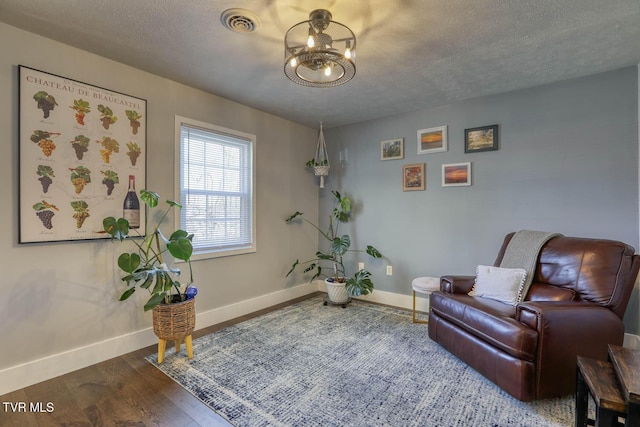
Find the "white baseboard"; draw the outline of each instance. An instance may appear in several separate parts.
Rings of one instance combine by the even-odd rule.
[[[158,341],[150,327],[145,329],[42,358],[0,370],[0,396],[42,381],[79,369],[155,344]],[[315,281],[236,303],[197,314],[196,321],[198,329],[214,325],[238,317],[318,291],[327,292],[323,281]],[[357,299],[408,309],[413,308],[413,296],[382,291],[376,291],[371,294]],[[623,346],[634,349],[640,349],[640,336],[626,333]],[[427,312],[429,307],[428,298],[420,293],[416,301],[416,309],[421,312]]]
[[[145,329],[42,358],[0,370],[0,396],[5,394],[103,361],[158,343],[151,327]],[[210,326],[312,293],[317,291],[317,285],[308,283],[290,288],[197,314],[196,323],[198,329]]]
[[[362,297],[358,297],[357,299],[384,304],[411,310],[413,307],[412,295],[405,295],[381,291],[376,291],[371,294]],[[640,336],[635,334],[625,333],[623,344],[624,347],[636,350],[640,350]],[[429,309],[429,296],[422,294],[417,294],[416,303],[416,310],[419,312],[427,313]],[[318,285],[318,290],[322,291],[326,291],[323,283]]]
[[[632,334],[626,333],[625,333],[623,345],[624,347],[635,350],[640,350],[640,336]]]
[[[369,295],[356,298],[359,299],[393,306],[412,310],[413,306],[412,295],[405,295],[381,291],[376,291]],[[624,347],[636,350],[640,350],[640,336],[635,334],[625,333],[623,344]],[[429,309],[429,297],[423,294],[417,294],[416,303],[416,311],[427,313]],[[326,291],[324,285],[324,284],[319,285],[319,290]]]
[[[413,294],[409,295],[398,294],[382,291],[376,291],[371,294],[365,296],[357,297],[356,299],[378,303],[411,310],[413,309]],[[427,313],[429,309],[429,299],[428,295],[422,294],[417,294],[416,301],[416,311],[419,312]]]
[[[413,307],[413,294],[409,295],[393,293],[384,291],[375,290],[374,292],[368,295],[358,297],[355,299],[377,303],[378,303],[411,310]],[[429,306],[429,297],[425,294],[417,294],[416,303],[416,310],[419,312],[428,312]],[[326,292],[326,287],[323,280],[317,280],[315,282],[319,291]]]
[[[314,283],[306,283],[297,286],[240,302],[204,312],[197,315],[197,322],[198,328],[211,326],[216,324],[242,316],[300,297],[316,292],[318,290]]]
[[[395,307],[404,308],[409,310],[413,309],[413,294],[409,295],[397,294],[392,292],[376,291],[370,294],[355,299],[390,305]],[[635,350],[640,350],[640,336],[632,334],[624,334],[624,339],[623,346]],[[416,300],[416,311],[427,313],[429,310],[429,296],[418,292]],[[326,292],[326,288],[322,280],[316,281],[319,291]]]
[[[142,348],[150,345],[157,341],[151,327],[143,330],[77,348],[0,370],[0,395],[55,377]]]

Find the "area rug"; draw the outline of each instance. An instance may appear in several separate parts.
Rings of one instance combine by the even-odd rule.
[[[169,350],[162,365],[157,365],[157,355],[148,356],[148,360],[235,426],[391,426],[395,427],[412,426],[486,426],[507,427],[573,426],[574,422],[574,401],[572,397],[524,403],[511,397],[429,339],[426,325],[411,323],[411,312],[354,300],[345,308],[322,304],[322,297],[315,297],[197,339],[193,341],[194,358],[189,360],[184,351],[179,354]]]

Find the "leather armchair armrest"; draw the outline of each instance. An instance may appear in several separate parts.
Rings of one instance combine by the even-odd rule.
[[[470,292],[475,282],[475,276],[451,275],[446,276],[441,276],[440,290],[445,293],[454,294],[466,294]]]
[[[597,304],[586,301],[526,301],[517,305],[516,310],[516,320],[538,331],[538,333],[543,333],[548,330],[554,331],[567,329],[578,334],[582,332],[587,334],[591,334],[589,325],[594,324],[600,324],[610,322],[619,323],[619,319],[612,311]]]
[[[516,308],[516,320],[538,331],[538,345],[536,361],[538,376],[538,394],[545,395],[553,393],[552,387],[557,387],[560,377],[564,389],[570,389],[575,386],[576,355],[606,361],[608,344],[622,345],[624,337],[624,325],[614,312],[597,304],[586,301],[546,301],[542,302],[522,302]]]

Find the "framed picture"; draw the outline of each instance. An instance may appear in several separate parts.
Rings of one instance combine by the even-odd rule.
[[[403,191],[416,191],[425,189],[425,163],[420,163],[418,164],[410,164],[404,165],[402,170],[403,174]]]
[[[498,125],[487,126],[465,129],[465,153],[479,152],[486,151],[498,150]]]
[[[144,203],[139,200],[137,191],[146,188],[146,100],[20,65],[19,70],[19,200],[19,243],[84,240],[110,237],[103,230],[102,219],[109,216],[127,218],[131,228],[144,233],[145,225]]]
[[[455,186],[471,186],[471,162],[464,162],[466,163],[444,164],[442,166],[442,187]]]
[[[447,142],[447,126],[441,126],[432,128],[419,130],[417,133],[417,143],[418,147],[417,152],[419,154],[423,154],[447,151],[448,147]]]
[[[381,160],[387,160],[404,159],[404,139],[402,138],[390,140],[383,141],[382,140],[380,144],[381,148]]]

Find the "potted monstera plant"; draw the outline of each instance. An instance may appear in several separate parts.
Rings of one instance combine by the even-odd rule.
[[[298,258],[292,265],[286,276],[290,275],[299,267],[303,268],[304,273],[314,272],[311,281],[317,278],[325,278],[329,302],[336,304],[346,304],[352,296],[367,295],[373,291],[374,285],[369,271],[362,269],[358,270],[351,277],[347,274],[343,257],[348,252],[364,252],[374,258],[381,258],[382,254],[374,247],[369,245],[363,250],[351,249],[351,237],[347,234],[340,234],[340,225],[349,221],[351,213],[351,198],[336,191],[331,191],[334,198],[335,205],[329,216],[329,221],[327,229],[323,230],[306,218],[303,213],[297,211],[286,219],[286,223],[304,222],[315,228],[326,241],[329,249],[323,250],[318,250],[313,258],[301,262]],[[327,263],[331,267],[327,275]]]
[[[157,217],[157,221],[153,224],[149,220],[145,222],[144,235],[136,229],[131,228],[128,219],[109,217],[103,219],[104,232],[110,235],[112,239],[122,242],[128,239],[135,247],[134,251],[121,253],[116,263],[123,274],[122,281],[126,282],[128,288],[120,297],[121,302],[126,300],[139,289],[147,290],[150,296],[144,306],[145,311],[152,310],[154,331],[161,341],[176,341],[190,336],[195,327],[195,297],[197,290],[193,285],[193,275],[191,263],[193,235],[184,230],[177,229],[167,238],[159,227],[173,208],[182,209],[181,205],[171,200],[167,200],[165,210]],[[152,191],[140,190],[140,199],[148,206],[147,213],[149,219],[154,217],[153,210],[158,207],[160,196]],[[178,279],[182,271],[176,267],[170,267],[167,263],[168,253],[175,259],[184,261],[189,269],[189,281],[182,285]]]

